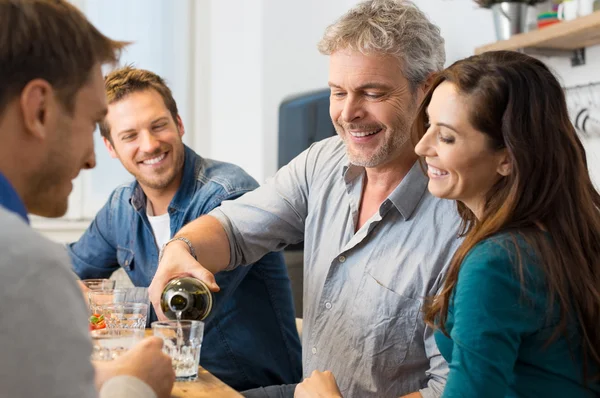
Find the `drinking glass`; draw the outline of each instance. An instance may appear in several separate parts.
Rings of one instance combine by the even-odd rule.
[[[164,340],[163,351],[171,357],[177,381],[191,381],[197,379],[201,348],[203,337],[204,323],[200,321],[181,320],[183,321],[160,321],[151,323],[154,336],[160,337]]]
[[[89,324],[90,330],[104,329],[107,325],[101,310],[102,306],[111,304],[120,301],[124,293],[122,289],[106,289],[104,290],[92,290],[88,291],[88,305],[90,313]]]
[[[128,288],[119,289],[120,293],[113,297],[113,303],[137,303],[146,304],[150,311],[151,305],[150,300],[148,292],[148,288],[144,287],[134,287]],[[145,327],[150,327],[150,322],[149,311]]]
[[[96,360],[105,361],[114,359],[126,352],[143,339],[145,334],[144,330],[136,329],[103,329],[99,330],[90,331],[93,343],[92,360]]]
[[[99,308],[100,314],[104,316],[104,320],[106,324],[107,328],[122,328],[145,329],[147,323],[148,313],[148,305],[144,303],[117,303],[102,305]]]
[[[104,289],[102,290],[91,290],[88,292],[89,306],[90,310],[93,314],[98,312],[100,306],[114,303],[123,302],[123,298],[125,297],[125,289]]]

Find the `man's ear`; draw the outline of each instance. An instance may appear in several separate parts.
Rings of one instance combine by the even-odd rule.
[[[111,142],[107,138],[103,136],[102,138],[105,145],[111,157],[116,159],[118,156]]]
[[[26,84],[21,93],[20,98],[20,104],[23,116],[23,121],[26,132],[39,139],[45,139],[49,131],[49,127],[56,119],[59,105],[55,96],[55,92],[50,84],[46,80],[40,79],[35,79]]]
[[[426,80],[418,86],[418,90],[417,93],[419,101],[419,103],[421,102],[432,85],[434,80],[436,76],[436,72],[430,74]]]
[[[513,165],[512,161],[506,149],[503,149],[502,152],[503,152],[500,156],[499,162],[497,168],[497,172],[501,175],[505,177],[511,174]]]
[[[185,129],[181,118],[178,114],[175,121],[176,122],[180,137],[182,137],[185,133]]]

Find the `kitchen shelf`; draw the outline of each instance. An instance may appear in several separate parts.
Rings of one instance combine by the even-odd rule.
[[[539,29],[516,35],[507,40],[500,41],[479,47],[475,49],[475,53],[478,54],[488,51],[505,50],[514,50],[543,55],[567,55],[581,58],[584,54],[584,48],[600,44],[600,10],[589,15],[565,22],[561,22]]]

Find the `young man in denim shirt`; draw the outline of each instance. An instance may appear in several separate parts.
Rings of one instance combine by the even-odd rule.
[[[234,199],[258,187],[255,180],[235,165],[202,158],[182,142],[184,127],[170,90],[160,77],[149,71],[126,67],[110,73],[105,80],[109,108],[107,116],[101,126],[101,134],[112,157],[117,158],[136,179],[133,183],[118,187],[79,241],[68,246],[76,274],[82,279],[108,277],[121,266],[126,271],[135,286],[148,287],[156,273],[160,248],[167,242],[187,223],[219,206],[222,201]],[[220,274],[218,278],[221,289],[215,296],[216,302],[206,324],[201,356],[202,366],[235,389],[242,390],[258,386],[297,382],[301,375],[301,348],[296,328],[290,282],[282,255],[278,253],[269,253],[256,262],[257,267],[241,267],[231,272]]]

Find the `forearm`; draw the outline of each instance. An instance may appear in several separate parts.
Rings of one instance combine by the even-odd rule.
[[[206,215],[193,221],[182,228],[175,236],[188,238],[194,247],[198,262],[204,267],[214,274],[224,270],[230,264],[230,241],[221,223],[214,217]],[[183,242],[174,242],[170,244],[175,244],[186,245]]]

